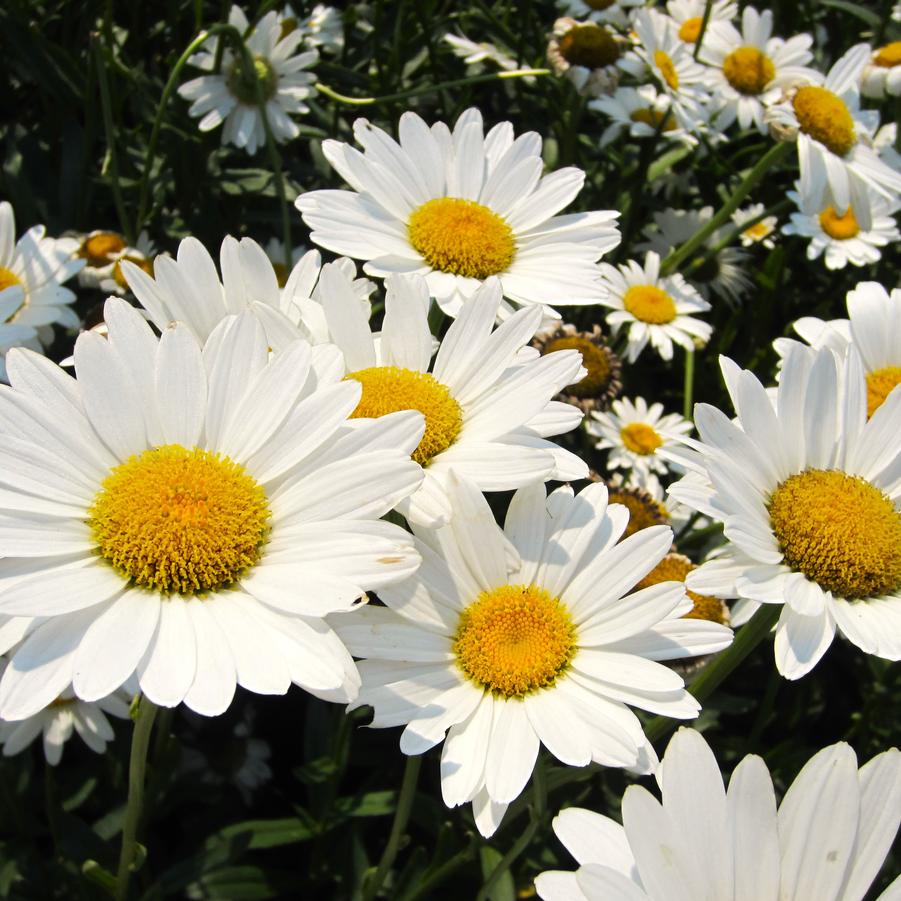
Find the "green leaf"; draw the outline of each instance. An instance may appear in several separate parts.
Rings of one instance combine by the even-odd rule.
[[[516,901],[515,885],[511,874],[508,869],[498,881],[489,896],[490,901]],[[480,862],[483,879],[487,881],[490,876],[502,859],[503,855],[495,849],[487,845],[480,848]]]
[[[225,868],[204,876],[188,887],[186,893],[188,898],[210,901],[253,901],[264,899],[301,896],[288,894],[288,890],[298,888],[297,876],[287,871],[277,871],[250,866],[238,866]]]
[[[848,13],[859,18],[869,26],[873,28],[878,28],[882,21],[879,14],[858,4],[850,2],[847,0],[820,0],[820,4],[824,6],[835,8]]]
[[[307,818],[290,817],[279,819],[246,821],[229,826],[211,836],[207,842],[208,846],[220,842],[230,842],[236,839],[247,839],[246,849],[270,848],[307,841],[320,833],[315,822]]]
[[[354,817],[363,817],[386,816],[392,814],[396,808],[397,792],[390,789],[390,791],[375,791],[356,796],[339,798],[335,804],[336,811],[343,816]]]
[[[692,153],[693,148],[686,145],[680,145],[662,155],[649,166],[647,176],[647,181],[653,181],[665,174],[674,166]]]

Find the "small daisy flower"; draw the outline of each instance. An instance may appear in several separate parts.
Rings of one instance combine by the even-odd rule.
[[[305,46],[318,48],[330,54],[340,53],[344,45],[344,34],[342,13],[339,9],[322,4],[316,4],[308,16],[297,15],[291,4],[286,4],[279,18],[282,39],[296,29],[302,33]]]
[[[386,281],[385,316],[380,334],[373,334],[346,275],[327,263],[322,272],[322,304],[330,338],[344,354],[344,378],[358,381],[364,387],[353,418],[378,417],[401,410],[417,410],[425,416],[426,429],[412,457],[424,467],[424,478],[420,489],[402,502],[397,510],[413,521],[436,528],[454,515],[448,490],[451,469],[466,476],[483,491],[512,490],[534,480],[585,478],[588,469],[583,460],[546,439],[577,428],[583,417],[579,409],[551,399],[585,375],[577,349],[565,349],[539,358],[528,346],[541,320],[540,308],[533,307],[516,312],[498,328],[492,329],[502,297],[497,279],[489,279],[464,306],[439,345],[428,327],[429,295],[425,280],[417,276],[390,276]]]
[[[134,247],[126,246],[117,254],[111,264],[103,269],[97,270],[95,274],[97,281],[96,287],[101,291],[110,294],[125,295],[129,290],[128,284],[124,276],[122,265],[126,262],[139,268],[149,276],[153,277],[154,269],[154,263],[157,253],[154,243],[150,240],[147,231],[142,231],[138,238]]]
[[[670,486],[670,496],[722,522],[728,543],[721,555],[688,575],[686,585],[698,593],[742,598],[745,615],[762,603],[782,605],[775,641],[776,667],[784,677],[795,680],[810,672],[829,647],[837,629],[864,652],[892,660],[901,659],[901,631],[896,627],[901,611],[901,484],[897,477],[901,451],[901,393],[896,391],[867,419],[867,386],[860,358],[852,347],[843,362],[830,348],[814,351],[797,344],[786,357],[774,399],[750,371],[742,371],[730,360],[722,358],[724,378],[738,415],[735,420],[705,403],[695,406],[695,421],[702,441],[688,443],[697,453],[692,476]]]
[[[248,312],[219,324],[203,349],[188,327],[176,322],[158,339],[139,312],[120,299],[110,298],[104,311],[110,337],[84,331],[74,346],[77,381],[39,355],[16,349],[8,359],[11,387],[0,392],[5,508],[0,527],[0,618],[4,626],[0,653],[20,640],[0,683],[0,717],[18,721],[39,712],[71,685],[77,698],[98,701],[136,675],[142,693],[157,705],[182,704],[203,715],[219,715],[229,706],[237,685],[261,694],[283,694],[295,683],[321,698],[348,702],[357,693],[358,673],[344,646],[324,621],[325,613],[351,608],[369,591],[410,575],[420,562],[407,532],[378,518],[419,487],[423,473],[408,455],[423,435],[422,415],[412,412],[365,423],[347,422],[361,395],[360,385],[316,374],[310,346],[301,338],[272,354],[259,322]]]
[[[585,20],[610,25],[620,29],[627,29],[630,23],[630,15],[635,8],[643,5],[644,0],[561,0],[561,4],[566,15],[580,20]]]
[[[555,833],[580,866],[575,872],[545,871],[535,879],[538,896],[546,901],[686,901],[705,898],[721,901],[825,901],[858,901],[867,895],[892,845],[901,819],[901,752],[893,748],[874,757],[860,769],[853,749],[843,741],[820,751],[806,763],[778,805],[771,777],[762,758],[748,754],[736,767],[725,791],[719,765],[701,733],[682,727],[670,741],[657,775],[662,802],[638,784],[627,788],[622,800],[622,824],[593,811],[572,807],[561,812],[552,822]],[[901,889],[901,879],[896,879],[877,901],[894,901]]]
[[[660,256],[650,250],[646,256],[644,266],[633,260],[615,267],[609,264],[601,264],[602,282],[609,292],[604,304],[614,310],[605,317],[615,335],[623,326],[628,326],[627,362],[633,363],[649,342],[665,361],[672,359],[674,342],[688,350],[696,349],[696,339],[704,345],[712,335],[712,326],[690,314],[709,311],[710,305],[678,274],[660,277]]]
[[[448,33],[443,36],[442,40],[449,45],[453,53],[469,66],[476,66],[488,60],[502,70],[511,71],[518,68],[517,62],[493,44],[488,42],[476,42],[469,39],[464,36]],[[533,79],[525,78],[526,82]]]
[[[454,316],[487,278],[497,275],[506,298],[518,305],[541,305],[558,319],[552,305],[598,304],[604,296],[597,277],[596,261],[620,242],[613,211],[584,212],[561,216],[555,215],[575,199],[584,182],[584,171],[570,167],[542,176],[541,137],[532,131],[514,140],[511,123],[500,123],[484,135],[481,113],[475,108],[464,111],[451,130],[442,122],[430,127],[416,114],[407,112],[400,119],[399,143],[364,119],[355,120],[354,133],[364,152],[332,139],[323,143],[324,156],[354,190],[317,190],[300,195],[295,202],[311,232],[312,240],[330,250],[367,261],[363,271],[382,278],[394,272],[424,275],[431,293],[446,314]]]
[[[749,247],[759,244],[768,249],[773,249],[775,245],[773,237],[777,224],[777,217],[773,215],[761,217],[765,208],[761,202],[736,211],[731,217],[736,226],[742,226],[746,223],[752,223],[740,233],[740,239],[743,247]]]
[[[664,414],[662,404],[654,403],[649,406],[643,398],[637,397],[634,401],[624,398],[614,401],[610,412],[593,412],[585,427],[589,434],[600,439],[594,447],[601,450],[608,450],[607,469],[631,469],[639,483],[652,472],[667,474],[670,470],[665,454],[665,449],[679,444],[678,436],[686,435],[692,431],[692,424],[677,413]]]
[[[115,262],[127,250],[127,243],[124,236],[115,232],[103,230],[94,230],[82,236],[75,252],[76,256],[86,262],[77,275],[78,286],[88,288],[99,288],[101,280],[110,278]]]
[[[760,13],[750,5],[743,10],[741,33],[730,22],[722,22],[705,36],[700,58],[710,66],[711,88],[718,111],[714,122],[718,128],[727,129],[737,120],[740,128],[747,129],[753,126],[762,134],[768,133],[764,115],[765,109],[782,99],[782,86],[787,83],[818,78],[818,73],[805,67],[812,58],[810,48],[813,38],[808,34],[801,34],[786,40],[772,36],[773,14],[770,9]]]
[[[644,138],[658,135],[667,139],[693,145],[697,143],[697,139],[683,128],[670,111],[671,101],[668,94],[658,92],[652,83],[637,87],[618,87],[612,95],[591,100],[587,107],[609,117],[612,121],[602,134],[600,144],[603,149],[626,132],[633,138]]]
[[[58,324],[66,328],[78,328],[80,321],[77,315],[69,306],[77,296],[62,284],[79,272],[85,265],[84,259],[72,259],[78,245],[72,238],[53,239],[46,237],[44,225],[33,226],[17,242],[15,238],[15,220],[12,206],[5,201],[0,204],[0,380],[6,380],[5,355],[12,347],[23,346],[39,352],[53,340],[52,324]]]
[[[868,64],[863,71],[861,78],[861,91],[864,96],[876,99],[881,99],[886,96],[901,96],[901,41],[895,41],[874,50]]]
[[[706,0],[668,0],[666,6],[667,12],[676,25],[679,39],[690,44],[696,44],[702,27],[706,4]],[[713,0],[705,32],[704,41],[705,45],[713,24],[722,22],[731,23],[736,17],[738,13],[737,3],[732,0]]]
[[[584,766],[591,762],[648,772],[655,765],[654,753],[629,705],[676,718],[694,718],[699,709],[678,674],[656,662],[720,650],[731,642],[731,630],[713,623],[680,619],[691,607],[681,583],[665,583],[627,595],[627,591],[659,562],[671,545],[671,531],[664,527],[650,528],[619,542],[627,521],[626,509],[609,505],[603,484],[591,484],[575,496],[567,485],[548,496],[540,483],[519,490],[512,499],[502,532],[481,492],[463,480],[454,485],[454,520],[442,530],[415,530],[415,540],[424,562],[417,576],[379,595],[388,608],[367,607],[331,620],[353,653],[365,659],[359,664],[364,683],[355,705],[374,707],[373,728],[405,725],[399,746],[405,754],[421,754],[444,740],[441,763],[442,796],[449,807],[471,802],[478,830],[488,838],[497,828],[507,808],[529,781],[541,743],[565,765]]]
[[[795,235],[809,239],[806,254],[809,261],[823,257],[827,270],[843,269],[849,264],[856,266],[872,265],[881,259],[881,249],[901,239],[895,216],[901,206],[901,200],[890,200],[871,191],[869,203],[871,226],[864,230],[855,214],[855,208],[852,203],[841,216],[831,205],[823,209],[804,210],[803,197],[795,190],[787,195],[799,208],[798,212],[792,213],[789,222],[783,226],[782,232],[787,235]]]
[[[782,134],[796,136],[801,177],[800,186],[806,206],[833,207],[842,215],[853,202],[858,219],[867,231],[871,225],[868,187],[891,200],[901,192],[901,172],[893,170],[881,160],[872,146],[873,136],[878,127],[879,117],[876,111],[859,109],[859,84],[862,72],[870,57],[871,49],[868,44],[857,44],[837,61],[826,76],[819,75],[815,82],[788,90],[786,102],[768,108],[767,118]]]
[[[271,10],[251,29],[245,14],[236,6],[232,6],[228,22],[246,36],[245,42],[254,66],[254,72],[245,72],[243,58],[235,53],[229,44],[222,53],[221,74],[213,73],[219,39],[190,59],[191,64],[213,74],[203,75],[180,86],[179,94],[191,103],[189,115],[201,118],[199,129],[205,133],[223,124],[222,144],[231,143],[253,155],[265,143],[266,137],[262,115],[257,100],[257,84],[265,104],[266,116],[274,139],[281,144],[299,136],[299,128],[289,115],[309,112],[304,99],[310,95],[314,74],[302,71],[319,60],[315,49],[294,55],[306,32],[296,27],[283,36],[278,14]]]
[[[619,83],[620,71],[616,64],[629,43],[604,26],[590,21],[584,23],[566,16],[555,20],[547,50],[547,56],[550,67],[558,75],[565,76],[581,94],[594,97],[612,93]]]

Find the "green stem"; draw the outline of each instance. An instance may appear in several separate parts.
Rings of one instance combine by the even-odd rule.
[[[362,895],[363,901],[372,901],[378,893],[393,864],[399,850],[400,842],[407,825],[415,796],[417,783],[422,761],[422,755],[412,755],[407,757],[401,789],[398,798],[396,811],[387,843],[374,875],[366,884]]]
[[[763,604],[748,622],[736,631],[734,640],[729,647],[712,658],[708,663],[688,685],[691,694],[699,701],[705,701],[719,685],[726,679],[769,634],[781,615],[782,604]],[[678,725],[678,721],[665,716],[657,716],[647,726],[644,731],[649,741],[655,742],[661,738]]]
[[[698,250],[715,230],[729,219],[745,198],[769,170],[793,152],[794,144],[786,142],[778,142],[761,158],[714,216],[683,244],[669,254],[661,264],[661,274],[666,275],[677,269],[687,259]]]
[[[129,761],[128,792],[116,884],[116,901],[127,901],[131,870],[137,851],[137,832],[143,805],[144,785],[147,755],[152,728],[158,707],[145,697],[140,697],[136,715]]]
[[[457,79],[435,84],[423,86],[392,94],[375,97],[352,97],[338,93],[326,85],[317,82],[314,86],[317,91],[332,99],[345,104],[356,106],[367,106],[436,93],[448,89],[467,85],[528,76],[542,76],[551,74],[549,69],[519,69]]]
[[[471,836],[470,840],[466,847],[437,868],[429,875],[422,879],[412,891],[404,895],[400,901],[418,901],[422,899],[431,897],[430,892],[473,857],[478,844],[474,836]]]
[[[695,43],[695,48],[693,54],[693,58],[697,61],[701,49],[703,40],[711,15],[713,4],[713,0],[706,0],[705,7],[699,32],[697,39]]]
[[[693,393],[695,366],[695,356],[694,351],[686,350],[685,357],[685,364],[683,388],[683,415],[685,419],[692,420]]]
[[[726,233],[722,240],[706,251],[703,257],[698,257],[688,269],[689,273],[693,270],[702,266],[707,259],[716,256],[724,249],[729,246],[747,230],[756,224],[773,215],[779,216],[793,207],[793,203],[787,199],[765,209],[755,217],[735,226]]]

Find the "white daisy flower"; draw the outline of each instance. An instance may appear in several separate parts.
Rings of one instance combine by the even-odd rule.
[[[505,71],[511,71],[518,68],[517,62],[493,44],[488,42],[475,42],[461,35],[446,33],[441,40],[449,45],[454,55],[460,58],[469,66],[477,66],[487,60]],[[528,79],[526,81],[534,81],[534,78]]]
[[[706,5],[706,0],[668,0],[666,6],[667,12],[676,25],[678,37],[684,42],[691,44],[696,44],[701,31]],[[737,3],[732,0],[713,0],[703,41],[705,45],[714,23],[724,22],[731,23],[739,13]]]
[[[304,245],[293,246],[290,251],[290,266],[286,265],[288,257],[284,241],[272,236],[267,243],[263,245],[263,249],[275,272],[279,288],[285,288],[291,272],[308,250]]]
[[[653,751],[629,705],[679,719],[692,718],[700,711],[678,674],[657,662],[723,649],[731,640],[730,629],[712,623],[679,618],[692,608],[681,583],[668,582],[630,594],[625,593],[667,553],[673,537],[668,527],[648,528],[618,543],[629,517],[624,507],[608,506],[605,486],[592,483],[576,496],[567,485],[546,496],[543,484],[532,484],[514,494],[502,532],[485,500],[474,486],[462,480],[453,488],[455,517],[443,530],[414,530],[424,564],[416,577],[379,593],[388,609],[370,606],[331,620],[353,654],[365,658],[359,665],[364,684],[355,704],[374,707],[373,727],[405,726],[399,746],[405,754],[422,754],[445,739],[441,763],[442,796],[449,807],[472,801],[477,827],[484,837],[495,832],[508,805],[525,789],[542,743],[561,763],[583,767],[590,762],[650,771],[656,762]]]
[[[541,310],[535,306],[516,312],[496,329],[492,329],[502,297],[497,279],[489,279],[464,306],[439,345],[428,327],[429,296],[425,280],[417,276],[389,276],[386,282],[385,316],[381,332],[374,335],[345,274],[327,264],[322,270],[322,305],[331,340],[343,351],[346,378],[360,381],[364,391],[353,417],[377,417],[400,410],[418,410],[425,416],[425,433],[412,455],[425,471],[421,488],[397,508],[408,519],[434,527],[449,519],[453,512],[448,491],[451,468],[468,478],[483,491],[511,490],[536,480],[568,480],[586,478],[588,470],[583,460],[546,439],[578,427],[583,413],[572,405],[552,400],[562,389],[584,377],[579,350],[558,351],[541,357],[528,345],[541,322]]]
[[[680,444],[677,436],[690,434],[693,424],[677,413],[664,414],[662,403],[654,403],[649,406],[643,398],[637,397],[634,401],[624,398],[613,401],[610,412],[592,412],[585,428],[589,434],[600,439],[594,446],[599,450],[608,450],[607,469],[631,469],[638,483],[644,488],[644,482],[651,473],[667,474],[670,470],[665,454],[665,448]]]
[[[843,363],[831,349],[813,351],[798,345],[785,358],[780,381],[772,399],[756,377],[723,357],[724,378],[737,413],[736,421],[706,403],[695,406],[695,422],[702,441],[687,441],[699,455],[689,464],[694,473],[669,488],[672,497],[724,523],[724,533],[729,542],[721,556],[688,575],[687,586],[703,594],[744,599],[743,620],[761,603],[783,605],[774,641],[777,670],[789,680],[808,674],[829,647],[837,629],[865,652],[891,660],[901,659],[901,483],[898,477],[901,448],[901,392],[894,391],[868,421],[866,381],[859,356],[851,350]]]
[[[116,232],[101,230],[93,230],[81,237],[75,252],[77,256],[85,261],[83,268],[78,272],[77,279],[79,287],[99,288],[101,280],[110,278],[116,261],[127,250],[127,242],[124,236]]]
[[[784,234],[809,238],[806,254],[809,261],[823,257],[828,270],[844,269],[849,263],[855,266],[872,265],[881,259],[881,249],[901,239],[895,217],[901,206],[901,200],[891,200],[868,190],[871,226],[864,230],[856,217],[853,203],[841,216],[832,206],[805,210],[803,196],[796,191],[790,191],[787,196],[800,208],[781,229]]]
[[[300,339],[272,355],[259,322],[248,312],[215,328],[203,350],[189,328],[176,322],[158,340],[138,311],[112,297],[104,310],[110,339],[85,331],[75,343],[76,380],[42,357],[17,349],[8,360],[11,387],[1,392],[2,513],[0,517],[0,607],[4,651],[21,639],[0,684],[0,717],[19,721],[45,707],[71,684],[79,700],[104,698],[136,673],[141,691],[156,704],[172,707],[182,702],[200,714],[215,715],[227,709],[237,684],[261,694],[284,694],[293,682],[322,698],[347,701],[355,696],[359,678],[348,652],[322,619],[327,612],[352,608],[365,591],[410,575],[420,561],[405,530],[377,519],[418,487],[423,475],[409,455],[422,436],[422,415],[410,411],[363,424],[346,422],[360,398],[360,385],[315,370],[310,346]]]
[[[382,278],[394,272],[424,275],[432,295],[448,315],[455,316],[484,280],[496,274],[506,298],[520,305],[539,304],[557,318],[553,305],[598,304],[604,295],[597,277],[596,261],[621,241],[612,210],[555,215],[575,198],[584,183],[584,173],[573,166],[542,176],[541,137],[532,131],[514,139],[511,123],[500,123],[484,135],[481,113],[473,107],[462,114],[451,131],[441,121],[429,128],[418,115],[408,112],[400,118],[399,143],[364,119],[355,120],[354,133],[364,152],[332,139],[323,143],[325,157],[354,190],[317,190],[300,195],[296,201],[314,241],[330,250],[367,261],[363,271]]]
[[[866,230],[871,226],[867,186],[891,200],[901,194],[901,172],[893,170],[881,160],[871,145],[879,123],[878,111],[859,109],[859,84],[861,75],[872,51],[868,44],[858,44],[845,53],[832,67],[826,76],[821,75],[812,83],[787,91],[787,101],[767,109],[767,119],[782,135],[796,135],[799,159],[801,192],[806,206],[833,207],[841,214],[853,203],[858,219]]]
[[[861,91],[863,95],[871,98],[880,99],[886,96],[901,96],[901,41],[894,41],[873,51],[868,64],[863,71],[861,78]]]
[[[191,103],[189,115],[201,118],[199,129],[205,133],[223,124],[222,144],[231,143],[251,154],[265,144],[266,137],[262,114],[257,103],[257,83],[265,103],[266,115],[275,142],[284,143],[297,137],[301,131],[289,115],[309,112],[304,99],[310,95],[314,74],[302,71],[319,60],[316,49],[293,55],[306,34],[298,27],[283,36],[278,14],[271,10],[251,29],[245,14],[236,6],[232,6],[228,22],[246,36],[245,43],[253,60],[254,72],[245,72],[243,59],[228,44],[222,52],[221,74],[203,75],[180,86],[179,94]],[[213,74],[218,47],[218,37],[205,49],[191,57],[189,63]]]
[[[317,3],[308,16],[298,15],[290,4],[286,4],[279,18],[282,39],[296,29],[300,30],[303,35],[303,43],[308,46],[315,47],[332,54],[340,52],[344,45],[343,13],[337,8]]]
[[[683,128],[670,112],[671,101],[668,94],[658,92],[652,83],[637,87],[618,87],[612,95],[590,100],[587,107],[609,117],[612,121],[602,134],[600,144],[602,148],[617,140],[626,130],[633,139],[659,135],[667,139],[693,145],[697,144],[697,139]]]
[[[4,200],[0,205],[0,380],[6,380],[5,355],[12,347],[23,346],[39,352],[53,340],[52,324],[58,324],[68,328],[78,328],[81,320],[69,306],[75,299],[75,293],[61,285],[85,266],[83,259],[71,259],[79,244],[73,239],[53,239],[46,237],[44,225],[33,226],[17,242],[15,238],[15,220],[12,206]]]
[[[573,18],[612,25],[620,29],[627,29],[630,23],[630,16],[635,8],[643,5],[644,0],[561,0],[561,5],[565,14]]]
[[[764,115],[765,109],[782,99],[782,86],[790,82],[815,80],[819,74],[804,65],[812,60],[810,49],[813,39],[809,34],[800,34],[786,40],[772,36],[773,14],[771,10],[760,12],[748,5],[743,11],[741,33],[730,22],[721,22],[705,36],[700,56],[701,60],[710,65],[710,82],[715,104],[718,110],[715,120],[716,127],[727,129],[737,120],[741,129],[756,127],[761,134],[768,133]]]
[[[621,72],[616,64],[625,49],[629,46],[628,42],[603,25],[590,21],[584,22],[568,17],[561,17],[555,21],[547,48],[547,59],[552,70],[558,75],[566,77],[581,94],[592,97],[612,93],[617,87]]]
[[[710,306],[679,274],[663,277],[659,275],[660,257],[651,250],[646,256],[644,266],[633,260],[615,267],[609,264],[601,264],[602,281],[608,292],[604,305],[614,309],[605,318],[615,336],[623,326],[628,326],[627,362],[634,362],[649,342],[665,361],[673,358],[673,341],[688,350],[695,350],[695,339],[704,344],[711,338],[712,326],[690,314],[709,311]]]
[[[901,753],[895,748],[877,755],[858,770],[856,754],[844,741],[821,750],[805,764],[778,806],[770,774],[762,758],[748,754],[734,770],[726,792],[716,758],[700,733],[682,726],[671,740],[657,774],[662,803],[642,786],[629,786],[622,799],[622,823],[580,807],[563,810],[552,822],[556,835],[580,865],[576,872],[546,871],[534,880],[539,897],[547,901],[742,901],[860,901],[867,893],[891,847],[901,819]],[[901,878],[879,896],[880,901],[893,901],[899,897]]]
[[[768,249],[773,249],[775,245],[773,236],[778,221],[776,216],[771,215],[760,218],[766,208],[761,202],[736,211],[731,217],[735,225],[740,226],[750,223],[740,234],[740,239],[743,247],[749,247],[759,244]]]

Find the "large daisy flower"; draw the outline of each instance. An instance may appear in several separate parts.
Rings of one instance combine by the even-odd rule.
[[[89,702],[107,696],[136,672],[141,691],[154,703],[172,707],[183,701],[198,713],[214,715],[227,709],[237,684],[263,694],[284,694],[293,682],[322,697],[346,701],[356,694],[358,677],[348,652],[322,619],[327,612],[351,608],[365,591],[410,575],[420,560],[406,531],[377,519],[418,487],[423,474],[408,455],[422,436],[422,415],[410,411],[367,423],[346,423],[360,396],[359,384],[318,376],[309,345],[301,339],[272,355],[259,322],[248,312],[214,329],[203,351],[190,329],[176,322],[157,339],[140,313],[117,298],[105,305],[110,339],[85,331],[74,347],[77,381],[41,356],[17,350],[9,358],[10,387],[0,392],[2,480],[0,595],[4,651],[22,638],[0,683],[0,717],[18,721],[44,708],[72,683],[76,697]]]
[[[826,76],[819,75],[812,83],[788,90],[786,102],[768,108],[766,119],[784,134],[797,134],[801,192],[806,204],[824,209],[831,205],[842,215],[852,203],[858,219],[867,230],[871,226],[868,186],[891,200],[901,192],[901,174],[881,160],[871,144],[880,119],[876,111],[860,109],[859,85],[861,74],[869,59],[871,50],[868,44],[858,44],[837,60]]]
[[[454,317],[485,279],[497,275],[505,297],[519,305],[540,304],[557,319],[553,305],[598,304],[604,296],[597,277],[596,261],[620,242],[613,210],[555,215],[575,199],[584,182],[584,172],[571,166],[542,176],[541,137],[532,131],[515,138],[510,122],[499,123],[485,135],[480,111],[473,108],[462,113],[451,131],[442,121],[430,127],[415,113],[404,113],[399,124],[399,143],[364,119],[355,120],[354,133],[364,152],[332,139],[322,143],[326,158],[353,190],[318,190],[299,195],[296,202],[315,242],[330,250],[368,261],[363,270],[380,278],[395,272],[424,275],[430,292],[446,313]]]
[[[628,326],[628,344],[626,354],[627,362],[634,362],[649,342],[665,361],[672,359],[674,342],[688,350],[695,350],[695,339],[706,344],[712,333],[712,326],[690,314],[708,311],[711,306],[678,274],[665,277],[660,276],[660,257],[651,250],[646,256],[644,266],[633,260],[615,267],[609,264],[602,264],[601,271],[603,282],[609,292],[604,304],[614,310],[605,317],[615,335],[623,327]]]
[[[242,34],[253,62],[253,72],[246,72],[242,56],[235,54],[229,43],[222,52],[221,74],[214,73],[218,49],[218,38],[207,48],[191,57],[191,64],[210,73],[191,80],[179,87],[179,94],[191,103],[189,115],[201,118],[199,129],[205,133],[223,124],[222,144],[231,143],[253,155],[266,141],[263,119],[257,100],[257,83],[264,101],[267,119],[275,141],[284,143],[297,137],[301,131],[289,115],[309,112],[304,99],[310,95],[314,74],[302,71],[319,60],[316,49],[294,54],[306,35],[302,29],[294,28],[284,33],[276,11],[270,11],[251,29],[245,14],[236,6],[232,6],[228,22]]]
[[[6,379],[5,356],[11,347],[22,346],[38,351],[52,341],[52,324],[59,324],[68,328],[78,328],[80,320],[68,305],[75,301],[75,293],[61,285],[86,265],[84,259],[71,259],[79,244],[73,239],[53,239],[45,237],[44,225],[33,226],[16,243],[14,213],[10,204],[5,201],[0,204],[0,379]]]
[[[494,833],[507,807],[526,786],[542,743],[561,762],[575,767],[594,762],[649,771],[657,759],[629,705],[675,718],[693,718],[700,709],[675,671],[656,662],[720,650],[732,640],[730,630],[717,624],[679,618],[693,608],[680,582],[668,582],[629,594],[629,590],[661,560],[672,543],[669,527],[648,528],[618,543],[629,519],[625,508],[607,505],[606,487],[593,483],[576,496],[567,485],[548,496],[540,483],[519,490],[514,496],[501,532],[481,492],[462,480],[453,488],[455,515],[449,526],[438,530],[414,530],[423,565],[417,576],[379,594],[388,608],[370,606],[331,620],[353,653],[366,659],[359,664],[364,683],[356,703],[374,707],[373,727],[405,726],[400,745],[405,754],[421,754],[446,738],[441,759],[442,796],[449,807],[472,801],[477,826],[485,837]]]
[[[859,356],[851,349],[843,364],[831,349],[813,351],[798,345],[786,356],[774,401],[752,373],[723,358],[721,368],[738,417],[734,420],[706,403],[696,406],[695,421],[702,442],[687,440],[698,453],[688,476],[669,488],[671,496],[723,523],[728,544],[721,556],[688,575],[687,587],[703,594],[744,599],[740,622],[762,603],[783,605],[776,631],[775,650],[777,668],[785,678],[798,679],[813,668],[831,644],[837,628],[863,651],[891,660],[901,659],[901,480],[901,392],[895,390],[867,420],[867,387]]]
[[[614,401],[610,412],[592,412],[586,428],[589,434],[600,439],[594,447],[608,450],[607,469],[631,469],[637,481],[643,484],[651,473],[666,474],[671,470],[666,461],[665,449],[679,444],[679,436],[689,434],[693,424],[677,413],[664,414],[662,403],[654,403],[649,406],[644,398],[638,397],[634,401],[624,398]]]
[[[705,36],[700,58],[711,66],[711,88],[718,111],[715,122],[717,128],[726,129],[737,120],[741,129],[748,129],[753,125],[762,134],[768,133],[763,113],[767,107],[782,99],[782,87],[786,82],[816,78],[818,73],[804,66],[813,58],[809,48],[813,39],[809,34],[796,35],[787,40],[772,36],[773,14],[770,9],[760,13],[750,5],[743,10],[741,33],[730,22],[721,22]]]
[[[364,390],[354,417],[376,417],[399,410],[418,409],[425,417],[427,428],[412,457],[423,466],[425,475],[420,489],[398,507],[401,513],[417,522],[434,526],[450,518],[453,510],[447,493],[451,467],[473,481],[483,491],[512,490],[534,480],[586,478],[588,470],[583,460],[546,439],[578,427],[583,414],[575,407],[552,399],[566,386],[579,381],[584,374],[579,350],[563,350],[540,357],[528,345],[541,322],[541,311],[536,306],[516,312],[498,328],[492,329],[502,297],[498,279],[489,279],[463,307],[438,347],[428,327],[429,294],[425,280],[417,276],[388,276],[383,330],[374,335],[346,274],[327,264],[322,273],[322,304],[331,339],[343,352],[347,378],[361,382]]]
[[[725,791],[718,763],[702,735],[683,726],[670,741],[658,773],[662,802],[641,786],[629,786],[622,799],[622,824],[587,809],[567,808],[553,820],[554,832],[580,865],[576,872],[546,871],[536,878],[537,895],[545,901],[696,901],[707,897],[722,901],[859,901],[866,895],[890,849],[901,820],[901,753],[896,749],[880,753],[859,769],[853,748],[842,742],[821,750],[805,764],[778,806],[771,777],[762,758],[748,754],[737,766]],[[888,901],[899,898],[900,878],[878,897]]]
[[[696,44],[701,32],[705,12],[706,0],[668,0],[666,7],[668,14],[675,24],[679,39],[690,44]],[[714,23],[731,23],[738,13],[737,3],[732,0],[714,0],[711,6],[703,41],[704,46]]]

